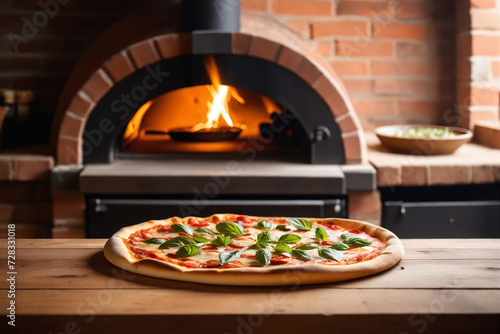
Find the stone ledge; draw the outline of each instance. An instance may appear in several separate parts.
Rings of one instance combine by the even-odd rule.
[[[394,153],[382,145],[374,133],[368,131],[365,135],[367,141],[369,162],[377,169],[377,183],[379,187],[402,186],[423,186],[446,185],[491,183],[500,182],[500,150],[483,146],[473,143],[465,144],[454,153],[449,155],[429,156],[410,155]]]

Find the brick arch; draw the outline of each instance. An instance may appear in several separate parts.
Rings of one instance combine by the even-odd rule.
[[[241,19],[241,32],[231,33],[231,54],[246,55],[267,60],[283,67],[294,73],[312,87],[328,106],[341,130],[346,162],[350,164],[365,163],[367,159],[366,146],[361,126],[345,88],[336,74],[326,61],[306,43],[287,29],[270,19],[260,16],[244,14]],[[59,164],[83,164],[83,134],[87,120],[94,107],[109,90],[123,79],[138,70],[161,60],[192,53],[191,33],[169,33],[147,38],[122,49],[102,64],[80,87],[63,113],[57,141],[57,160]]]

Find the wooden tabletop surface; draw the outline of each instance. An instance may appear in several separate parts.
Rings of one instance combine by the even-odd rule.
[[[380,274],[351,281],[307,286],[261,287],[237,287],[215,286],[158,279],[130,273],[114,267],[104,257],[102,251],[105,239],[66,240],[48,239],[16,239],[15,280],[15,298],[8,297],[11,284],[5,279],[0,280],[2,307],[4,313],[11,300],[15,300],[16,330],[50,333],[94,333],[127,332],[163,329],[165,333],[189,332],[220,333],[280,333],[286,330],[292,333],[333,328],[351,333],[365,333],[369,330],[386,333],[473,333],[481,325],[481,333],[500,333],[500,239],[403,239],[405,250],[404,259],[394,267]],[[7,265],[7,240],[0,239],[1,257]],[[5,318],[0,328],[12,329]],[[10,278],[6,264],[2,273]]]

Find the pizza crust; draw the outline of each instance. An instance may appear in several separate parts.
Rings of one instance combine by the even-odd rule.
[[[130,253],[123,241],[136,231],[150,228],[159,224],[173,224],[185,221],[190,217],[183,218],[174,217],[166,220],[155,220],[122,228],[107,241],[104,248],[104,255],[111,263],[125,270],[139,274],[166,279],[218,285],[255,286],[279,286],[311,284],[334,282],[358,278],[378,273],[394,266],[402,259],[404,252],[402,244],[398,237],[387,229],[365,222],[346,219],[325,219],[305,218],[314,222],[323,223],[332,223],[350,229],[356,229],[367,233],[383,241],[387,246],[381,254],[373,259],[349,265],[326,265],[316,264],[284,265],[261,267],[233,268],[187,268],[167,262],[154,259],[147,259],[135,260]],[[237,216],[233,214],[218,214],[203,219],[209,220],[216,219],[220,221],[228,220]],[[252,219],[268,219],[272,217],[248,217]]]

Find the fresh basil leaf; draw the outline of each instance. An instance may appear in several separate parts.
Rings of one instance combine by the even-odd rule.
[[[209,239],[201,236],[192,236],[192,237],[196,242],[201,243],[205,243],[210,241]]]
[[[315,231],[315,236],[322,241],[328,241],[328,235],[326,231],[322,227],[318,226]]]
[[[272,255],[270,251],[266,249],[262,248],[262,249],[257,250],[256,254],[256,258],[258,262],[264,266],[265,266],[269,265]]]
[[[231,251],[225,251],[220,253],[219,255],[219,259],[221,263],[221,265],[231,262],[239,258],[241,255],[246,249],[247,248],[243,248],[243,249]]]
[[[292,251],[291,249],[291,256],[302,260],[309,260],[311,259],[309,254],[306,252],[302,250],[293,249]]]
[[[313,225],[309,220],[305,219],[297,219],[287,218],[286,221],[296,228],[300,230],[311,230]]]
[[[284,234],[279,238],[278,242],[289,244],[292,244],[297,242],[301,240],[303,238],[299,236],[294,234]]]
[[[228,222],[221,222],[216,225],[216,227],[217,231],[223,234],[227,234],[231,235],[242,236],[244,233],[242,225],[234,223]]]
[[[330,247],[333,249],[337,250],[344,251],[349,249],[349,246],[344,243],[340,242],[336,242]]]
[[[269,231],[273,229],[275,226],[275,224],[268,222],[264,220],[262,220],[257,223],[257,228],[261,229],[265,231]]]
[[[154,238],[151,238],[141,241],[147,244],[160,244],[160,245],[164,243],[166,241],[163,239]]]
[[[180,236],[179,237],[175,237],[171,239],[166,241],[160,245],[159,249],[164,249],[176,247],[180,247],[186,245],[192,244],[196,244],[196,241],[188,237]]]
[[[189,235],[193,235],[193,230],[188,226],[184,224],[173,224],[172,226],[171,224],[171,229],[176,232],[183,233],[185,233]]]
[[[354,238],[350,238],[344,241],[345,244],[351,247],[362,247],[367,246],[372,244],[372,242],[362,238],[356,237]]]
[[[187,245],[179,248],[176,253],[175,252],[177,258],[185,258],[194,256],[200,253],[201,248],[196,245]]]
[[[288,231],[291,229],[288,229],[286,225],[278,225],[274,228],[281,231]]]
[[[274,247],[277,252],[280,253],[287,253],[291,251],[291,247],[283,243],[277,243]]]
[[[343,233],[342,235],[341,233],[341,238],[345,240],[348,239],[352,238],[356,238],[360,236],[359,235],[351,233]]]
[[[299,250],[307,250],[316,249],[320,246],[313,244],[304,244],[296,246],[292,249]]]
[[[329,259],[337,261],[337,262],[342,260],[343,254],[343,252],[330,248],[321,248],[319,249],[318,250],[318,255],[326,259]]]
[[[199,227],[201,228],[197,228],[193,231],[200,233],[205,234],[215,235],[216,233],[212,231],[205,227]]]
[[[219,235],[211,240],[211,243],[215,245],[227,246],[228,245],[233,241],[233,238],[229,237],[230,236]]]
[[[257,235],[257,241],[260,242],[264,242],[268,243],[272,241],[273,241],[274,237],[272,233],[273,232],[268,231],[266,232],[261,232],[261,233]]]

